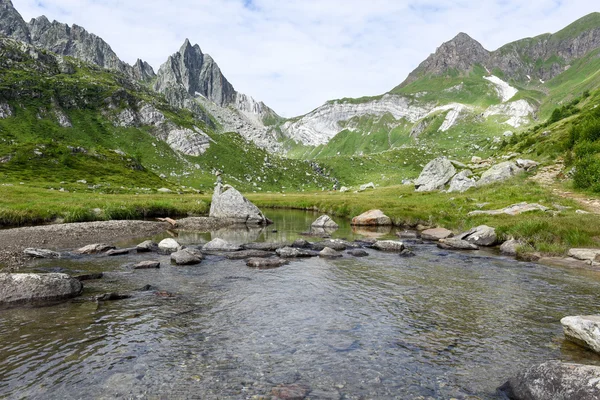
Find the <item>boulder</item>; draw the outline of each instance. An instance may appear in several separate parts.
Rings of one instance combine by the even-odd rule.
[[[520,173],[524,172],[523,169],[518,167],[515,163],[510,161],[506,161],[495,165],[483,173],[480,179],[477,184],[478,186],[482,186],[497,182],[503,181],[508,179]]]
[[[0,273],[0,304],[6,304],[61,300],[71,298],[80,294],[83,288],[82,282],[66,274],[58,273],[39,274],[29,273]]]
[[[356,257],[364,257],[370,255],[365,250],[359,249],[352,249],[347,252],[348,254],[353,256]]]
[[[591,261],[595,261],[596,257],[600,254],[600,249],[582,248],[573,248],[568,250],[568,256],[579,260],[593,262]]]
[[[440,239],[437,245],[439,248],[447,250],[478,250],[478,246],[465,240],[458,238],[448,238],[446,239]]]
[[[367,189],[372,188],[370,189],[375,189],[375,186],[373,182],[369,182],[369,183],[361,185],[360,184],[359,191],[361,191],[361,192],[366,190]]]
[[[302,249],[289,247],[285,247],[276,250],[276,252],[279,257],[286,258],[312,257],[318,256],[320,254],[317,252],[312,250]]]
[[[456,169],[448,159],[443,157],[439,157],[429,162],[424,168],[420,175],[414,183],[415,185],[415,189],[420,192],[431,191],[441,189],[445,186],[456,173]]]
[[[44,249],[27,248],[23,250],[23,253],[28,256],[35,258],[48,259],[53,259],[60,258],[60,253],[51,250],[45,249]]]
[[[309,248],[311,247],[311,243],[304,239],[300,238],[298,239],[297,239],[292,243],[291,247],[298,248]]]
[[[592,315],[590,316],[570,316],[562,318],[560,321],[563,327],[564,333],[566,338],[572,341],[597,353],[600,353],[600,315]]]
[[[102,243],[98,243],[96,244],[91,244],[78,249],[79,250],[75,250],[75,253],[80,254],[96,254],[105,252],[111,250],[115,249],[117,247]]]
[[[483,215],[498,215],[503,214],[512,215],[516,215],[527,212],[536,211],[541,211],[543,212],[548,211],[548,208],[536,203],[532,203],[522,202],[506,207],[502,209],[492,210],[476,210],[468,213],[468,216]]]
[[[148,240],[141,243],[136,246],[136,251],[139,252],[149,252],[158,251],[158,244],[150,240]]]
[[[327,247],[337,251],[343,251],[350,247],[358,247],[354,244],[340,239],[329,239],[321,242],[316,242],[311,244],[310,248],[314,250],[320,251]]]
[[[400,257],[408,258],[411,257],[415,257],[416,255],[413,251],[408,249],[403,249],[399,254]]]
[[[376,241],[371,247],[378,250],[382,251],[395,252],[401,252],[405,248],[403,243],[399,241],[389,240],[383,240],[381,241]]]
[[[217,238],[205,244],[202,248],[203,251],[220,252],[233,252],[241,250],[241,246],[230,243],[220,238]]]
[[[391,219],[384,214],[381,210],[370,210],[358,216],[353,218],[351,223],[352,225],[367,226],[387,226],[392,225]]]
[[[129,254],[130,252],[134,250],[135,249],[129,248],[124,248],[122,249],[113,249],[106,252],[106,255],[109,256],[117,256]]]
[[[246,264],[248,267],[260,269],[271,269],[280,267],[287,264],[290,261],[279,258],[251,258],[246,261]]]
[[[181,248],[181,245],[175,240],[171,238],[167,238],[160,241],[158,245],[159,251],[165,254],[170,254],[177,251]]]
[[[319,257],[326,258],[339,258],[343,256],[341,253],[331,248],[327,247],[324,248],[324,249],[319,252]]]
[[[331,228],[335,229],[339,227],[339,225],[332,220],[328,215],[322,215],[316,220],[311,224],[311,227],[320,228]]]
[[[241,259],[256,258],[266,258],[271,256],[274,254],[270,251],[256,250],[244,250],[228,253],[224,255],[228,259],[237,260]]]
[[[203,257],[197,252],[193,253],[185,249],[183,249],[178,251],[171,254],[171,262],[177,265],[195,265],[201,263]]]
[[[137,263],[132,268],[136,270],[141,269],[156,269],[160,268],[160,261],[145,261]]]
[[[234,220],[241,223],[260,225],[265,225],[270,222],[254,204],[247,199],[237,190],[229,185],[224,185],[217,183],[212,199],[209,215],[210,217],[228,219]]]
[[[516,165],[521,168],[522,168],[526,171],[529,171],[535,169],[539,164],[539,163],[532,160],[524,159],[517,159],[516,161]]]
[[[466,191],[471,188],[477,186],[477,182],[471,178],[472,174],[471,170],[463,170],[457,174],[452,178],[450,182],[450,186],[447,192],[457,192],[461,193]]]
[[[510,239],[506,241],[500,246],[500,250],[501,254],[512,256],[516,256],[517,255],[517,251],[518,247],[522,244],[520,242],[514,239]]]
[[[509,399],[524,400],[566,400],[570,399],[585,400],[595,400],[600,399],[600,366],[583,365],[572,363],[564,363],[557,361],[550,361],[542,364],[533,366],[519,373],[499,388]]]
[[[252,250],[275,251],[280,248],[282,248],[288,246],[284,243],[268,242],[257,242],[255,243],[247,243],[242,245],[242,249]]]
[[[456,238],[481,246],[493,246],[497,241],[497,236],[494,228],[485,225],[481,225],[466,232],[459,234]]]
[[[432,229],[428,229],[421,232],[421,238],[424,240],[428,240],[437,241],[441,239],[445,239],[453,236],[453,232],[447,229],[443,228],[434,228]]]

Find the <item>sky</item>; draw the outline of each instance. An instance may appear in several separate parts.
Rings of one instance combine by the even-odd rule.
[[[291,117],[305,114],[329,100],[382,94],[400,84],[406,76],[441,45],[461,32],[467,33],[490,51],[512,41],[557,31],[586,14],[600,10],[600,5],[590,0],[414,0],[78,0],[13,0],[14,5],[26,21],[44,14],[51,20],[79,25],[105,39],[122,60],[132,64],[139,58],[149,62],[155,70],[180,48],[186,38],[212,56],[235,89],[264,102],[282,116]]]

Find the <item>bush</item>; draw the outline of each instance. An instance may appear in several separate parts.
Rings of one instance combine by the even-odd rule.
[[[582,189],[591,189],[592,191],[600,193],[600,160],[597,156],[587,155],[578,161],[575,166],[576,170],[573,178],[575,187]]]

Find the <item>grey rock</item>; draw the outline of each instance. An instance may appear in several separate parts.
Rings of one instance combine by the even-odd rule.
[[[515,176],[520,173],[524,172],[523,169],[518,167],[515,163],[510,161],[506,161],[495,165],[483,173],[480,179],[477,183],[478,186],[482,186],[506,180]]]
[[[529,171],[535,169],[539,164],[539,163],[532,160],[524,159],[517,159],[516,161],[516,165],[521,168],[522,168],[526,171]]]
[[[378,250],[382,251],[393,252],[401,252],[405,247],[403,243],[399,241],[389,240],[381,240],[383,241],[377,240],[371,247]]]
[[[151,261],[143,261],[138,263],[133,266],[133,269],[137,270],[140,269],[156,269],[160,268],[160,261],[155,261],[149,260]]]
[[[277,255],[282,258],[292,258],[311,257],[319,256],[319,252],[311,250],[294,248],[290,247],[285,247],[276,250]]]
[[[185,249],[183,249],[178,251],[171,254],[171,262],[177,265],[195,265],[201,263],[203,258],[199,253],[193,253]]]
[[[548,211],[548,208],[536,203],[532,203],[522,202],[506,207],[502,209],[492,210],[476,210],[468,213],[468,216],[483,215],[498,215],[503,214],[512,215],[516,215],[527,212],[536,211],[540,211],[544,212]]]
[[[107,251],[106,254],[108,256],[117,256],[129,254],[130,252],[134,250],[134,248],[125,248],[121,249],[115,249]]]
[[[370,254],[366,251],[362,249],[352,249],[347,252],[348,254],[353,256],[356,257],[365,257],[369,255]]]
[[[478,246],[465,240],[457,238],[448,238],[446,239],[440,239],[437,245],[440,248],[448,250],[478,250]]]
[[[316,242],[311,244],[311,248],[318,251],[322,250],[327,247],[337,251],[343,251],[350,247],[356,247],[352,243],[339,239],[329,239],[321,242]]]
[[[300,238],[298,239],[297,239],[292,243],[291,247],[296,248],[311,248],[311,243],[304,239]]]
[[[360,184],[359,191],[364,191],[368,189],[375,189],[375,186],[373,182],[369,182],[369,183],[361,185]]]
[[[5,103],[0,103],[0,119],[4,119],[12,116],[13,114],[12,108],[11,108],[9,104]]]
[[[584,400],[596,400],[600,398],[600,367],[555,361],[550,361],[542,364],[533,366],[521,372],[500,387],[500,391],[504,392],[509,399],[524,400],[567,400],[571,399]]]
[[[451,179],[449,188],[447,192],[457,192],[461,193],[466,191],[471,188],[477,186],[477,182],[471,178],[472,174],[471,170],[463,170],[457,174]]]
[[[331,248],[327,247],[324,248],[324,249],[319,252],[319,257],[326,258],[339,258],[343,256],[341,253]]]
[[[374,209],[376,210],[370,210],[353,218],[351,224],[359,226],[386,226],[393,225],[392,220],[387,216],[380,210]]]
[[[241,250],[241,246],[234,244],[228,242],[220,238],[216,238],[211,241],[205,244],[202,248],[203,251],[218,252],[233,252]]]
[[[115,249],[115,246],[113,246],[106,244],[102,243],[98,243],[96,244],[91,244],[75,250],[75,253],[80,254],[96,254],[105,252],[111,250]]]
[[[586,248],[573,248],[568,250],[568,256],[579,260],[593,262],[600,253],[600,249]]]
[[[566,338],[597,353],[600,353],[600,315],[591,315],[589,316],[570,316],[562,318],[560,321],[563,327],[564,333]]]
[[[173,149],[186,155],[195,156],[199,156],[205,153],[210,146],[210,137],[204,132],[197,128],[193,130],[185,128],[181,128],[177,129],[173,129],[169,131],[166,140],[167,144]]]
[[[181,245],[175,240],[171,238],[167,238],[160,241],[158,245],[159,251],[165,254],[169,254],[173,253],[177,251],[181,248]]]
[[[448,159],[443,157],[439,157],[429,162],[424,168],[420,175],[414,183],[417,191],[422,192],[442,189],[451,179],[456,173],[456,169]]]
[[[511,256],[515,256],[517,255],[517,251],[518,247],[522,244],[517,240],[513,239],[510,239],[506,241],[500,246],[500,250],[501,254],[503,254]]]
[[[97,273],[89,273],[73,276],[73,278],[78,280],[81,282],[91,280],[95,280],[103,278],[104,273],[103,275],[102,271]]]
[[[56,259],[61,257],[60,253],[51,250],[45,249],[26,248],[23,251],[25,255],[35,258],[48,259]]]
[[[81,293],[83,286],[80,281],[65,274],[54,273],[44,274],[20,273],[0,273],[0,304],[24,303],[28,302],[61,300],[75,297]]]
[[[239,191],[228,185],[224,186],[218,183],[215,188],[211,204],[209,217],[231,219],[248,224],[267,225],[269,221],[257,207],[243,196]]]
[[[484,225],[480,225],[466,232],[459,234],[456,238],[481,246],[492,246],[496,244],[497,240],[497,236],[494,228]]]
[[[0,34],[19,40],[26,43],[31,43],[31,39],[28,26],[21,16],[15,8],[10,0],[2,0],[0,3]]]
[[[224,254],[227,259],[237,260],[237,259],[260,258],[266,258],[272,256],[273,252],[269,251],[257,250],[243,250]]]
[[[258,242],[256,243],[249,243],[242,245],[242,249],[252,250],[275,251],[280,248],[286,247],[288,245],[284,243],[268,242]]]
[[[400,257],[408,258],[411,257],[415,257],[416,255],[413,251],[405,248],[399,254]]]
[[[151,252],[158,251],[158,244],[151,240],[147,240],[137,245],[136,248],[137,252],[143,253],[144,252]]]
[[[311,227],[322,228],[331,228],[335,229],[339,227],[340,226],[327,215],[322,215],[316,220],[311,224]]]
[[[290,261],[279,258],[251,258],[246,261],[246,264],[248,267],[260,269],[269,269],[278,268],[289,263]]]
[[[453,236],[453,232],[447,229],[443,228],[431,228],[433,229],[428,229],[421,232],[421,238],[424,240],[428,240],[437,241],[441,239],[445,239]]]

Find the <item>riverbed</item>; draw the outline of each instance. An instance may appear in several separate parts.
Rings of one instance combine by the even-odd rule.
[[[347,254],[341,259],[304,258],[272,271],[248,269],[243,260],[229,260],[219,256],[208,256],[199,266],[171,266],[168,256],[148,254],[41,261],[27,270],[41,272],[57,271],[71,273],[104,272],[104,279],[85,282],[85,291],[79,299],[41,308],[17,308],[0,310],[0,397],[13,398],[74,399],[150,398],[245,399],[288,390],[303,393],[314,399],[498,399],[496,388],[522,368],[552,359],[600,365],[600,357],[565,341],[559,321],[566,315],[598,314],[600,272],[585,270],[564,270],[498,256],[489,250],[470,253],[442,251],[430,243],[408,243],[417,256],[409,258],[368,249],[369,257],[355,258]],[[240,244],[257,241],[293,242],[318,215],[293,211],[270,211],[265,214],[276,223],[266,228],[227,230],[206,233],[180,232],[176,238],[182,244],[195,247],[216,237]],[[332,236],[351,240],[366,237],[395,238],[395,230],[355,231],[345,222]],[[109,292],[131,293],[133,297],[119,301],[96,302],[93,296]],[[133,263],[150,259],[161,260],[160,270],[132,270]],[[139,241],[119,243],[124,248]],[[151,237],[160,240],[168,234]]]

